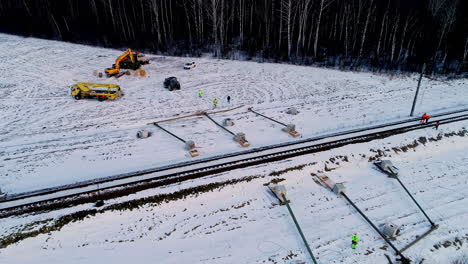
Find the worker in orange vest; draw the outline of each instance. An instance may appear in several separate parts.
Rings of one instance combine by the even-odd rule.
[[[422,122],[426,124],[428,123],[428,121],[431,117],[425,113],[422,115],[422,120],[419,120]]]

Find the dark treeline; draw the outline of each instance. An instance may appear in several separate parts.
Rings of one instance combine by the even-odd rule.
[[[0,28],[3,32],[120,48],[129,47],[167,54],[182,55],[186,54],[199,55],[203,52],[212,52],[216,57],[237,58],[252,58],[308,64],[316,64],[346,68],[357,69],[418,71],[423,63],[427,63],[430,71],[443,74],[468,72],[468,1],[464,0],[0,0]]]

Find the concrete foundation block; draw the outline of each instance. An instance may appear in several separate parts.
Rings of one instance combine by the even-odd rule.
[[[272,184],[271,183],[268,187],[275,195],[280,201],[283,204],[287,203],[283,197],[283,194],[285,198],[286,196],[286,189],[284,185]]]
[[[234,122],[231,118],[227,118],[223,120],[223,125],[226,126],[234,126]]]
[[[137,137],[140,138],[147,138],[151,136],[151,133],[149,131],[145,130],[141,130],[137,132]]]
[[[298,137],[302,136],[295,130],[295,125],[293,124],[288,124],[286,127],[282,128],[282,131],[287,133],[294,137]]]
[[[195,144],[194,141],[190,140],[188,140],[187,142],[186,140],[185,146],[186,150],[190,150],[195,148]]]
[[[345,192],[345,187],[343,183],[336,183],[333,188],[332,191],[336,194],[338,195]]]
[[[290,107],[292,108],[288,108],[286,111],[287,114],[296,115],[300,112],[294,107]]]
[[[398,168],[395,167],[390,160],[378,160],[374,162],[374,166],[375,165],[383,172],[387,174],[392,177],[396,177],[398,174]]]
[[[233,140],[239,143],[242,147],[246,147],[250,146],[250,143],[246,140],[245,135],[246,134],[239,132],[241,133],[237,133],[234,137]]]
[[[198,149],[192,149],[188,151],[190,152],[189,153],[191,157],[195,157],[199,156],[199,154],[197,150]]]
[[[387,223],[383,226],[382,231],[382,233],[387,236],[387,237],[392,238],[396,237],[400,232],[400,227],[395,224],[391,223]]]
[[[185,146],[186,150],[188,151],[191,156],[191,157],[195,157],[199,156],[199,154],[196,148],[194,141],[190,140],[188,141],[186,141]]]

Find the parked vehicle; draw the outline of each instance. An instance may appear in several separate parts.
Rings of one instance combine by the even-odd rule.
[[[84,98],[96,98],[100,101],[109,100],[113,100],[118,98],[122,96],[120,86],[113,84],[91,83],[87,83],[79,82],[76,84],[71,86],[71,95],[77,100]]]
[[[176,77],[169,77],[164,80],[164,88],[168,89],[170,91],[176,90],[180,90],[180,84]]]
[[[189,63],[185,63],[184,65],[184,69],[188,70],[192,69],[196,67],[196,63],[195,62],[191,62]]]

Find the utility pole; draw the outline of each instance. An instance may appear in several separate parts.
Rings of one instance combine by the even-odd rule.
[[[419,90],[421,82],[426,66],[426,64],[423,64],[420,76],[419,78],[416,92],[412,106],[411,113],[410,112],[410,117],[413,116],[416,103],[418,94],[419,92]]]

